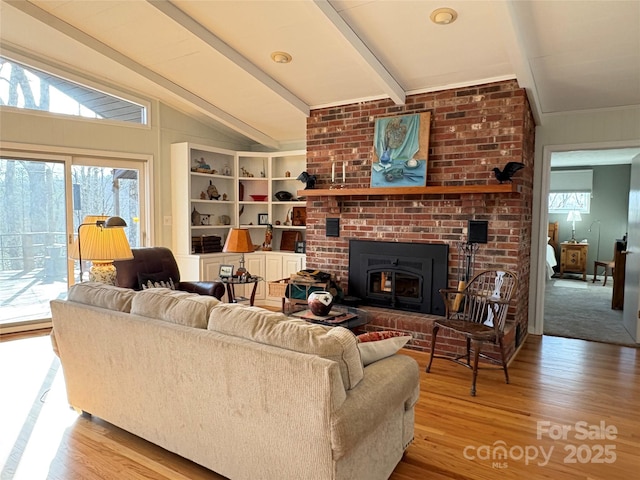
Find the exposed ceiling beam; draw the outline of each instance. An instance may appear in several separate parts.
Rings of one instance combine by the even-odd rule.
[[[299,98],[239,53],[218,37],[173,4],[168,0],[147,0],[149,4],[155,7],[182,27],[194,35],[235,64],[247,73],[251,75],[263,84],[297,109],[307,117],[310,115],[310,107]]]
[[[406,92],[369,49],[366,45],[351,28],[327,0],[313,0],[313,2],[318,8],[327,18],[336,29],[339,34],[349,43],[363,61],[365,66],[369,68],[375,79],[389,97],[395,104],[402,105],[406,103]]]
[[[261,144],[276,149],[280,146],[278,141],[252,127],[217,107],[207,102],[200,97],[170,81],[166,78],[147,68],[101,42],[27,1],[15,0],[6,0],[6,3],[50,27],[71,38],[125,67],[159,86],[175,97],[190,104],[208,117]]]

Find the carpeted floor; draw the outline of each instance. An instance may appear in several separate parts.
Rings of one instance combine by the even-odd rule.
[[[590,281],[584,282],[580,279],[561,279],[551,278],[547,283],[545,294],[544,323],[544,335],[574,338],[637,347],[631,336],[624,327],[622,310],[611,310],[612,286],[611,280],[604,287],[601,281],[594,284]]]

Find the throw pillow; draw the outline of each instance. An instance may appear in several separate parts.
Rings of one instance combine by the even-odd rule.
[[[360,352],[363,364],[365,366],[394,354],[408,342],[413,337],[405,333],[393,331],[381,331],[379,332],[371,332],[363,334],[357,336],[358,343],[357,345]]]
[[[148,273],[138,273],[139,289],[144,290],[150,288],[168,288],[172,290],[176,289],[173,279],[169,275],[168,273],[161,272],[152,274]]]

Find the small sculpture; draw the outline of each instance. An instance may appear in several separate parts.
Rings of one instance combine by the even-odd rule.
[[[297,180],[301,181],[306,183],[305,189],[313,189],[317,180],[317,176],[308,174],[308,172],[304,171],[297,177]]]
[[[241,172],[243,177],[254,177],[254,175],[248,171],[243,167],[239,167],[241,168]]]
[[[262,245],[262,250],[265,251],[271,251],[272,249],[272,244],[273,226],[270,224],[268,224],[266,229],[265,236],[265,240],[263,244]]]
[[[508,162],[502,171],[498,168],[493,168],[494,175],[501,185],[504,182],[512,182],[512,177],[518,170],[523,169],[525,165],[520,162]]]
[[[217,200],[221,197],[220,196],[215,185],[214,186],[211,180],[210,183],[208,187],[207,188],[207,194],[210,200],[214,200],[213,199]]]
[[[194,160],[197,165],[196,170],[208,171],[212,170],[211,169],[210,165],[205,162],[204,158],[201,157],[199,160],[197,159]]]

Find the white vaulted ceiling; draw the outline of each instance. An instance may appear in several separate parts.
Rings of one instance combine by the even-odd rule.
[[[406,95],[515,78],[527,91],[538,124],[548,115],[566,112],[640,105],[640,1],[478,0],[473,1],[325,0],[253,1],[38,0],[26,1],[2,0],[0,4],[0,37],[3,55],[35,58],[89,78],[113,84],[145,97],[156,98],[201,120],[270,147],[279,148],[288,143],[304,141],[307,117],[311,109],[383,98],[402,104]],[[435,25],[428,17],[438,7],[450,7],[458,12],[457,20],[448,25]],[[274,64],[269,55],[275,51],[286,51],[294,58],[290,64]]]

